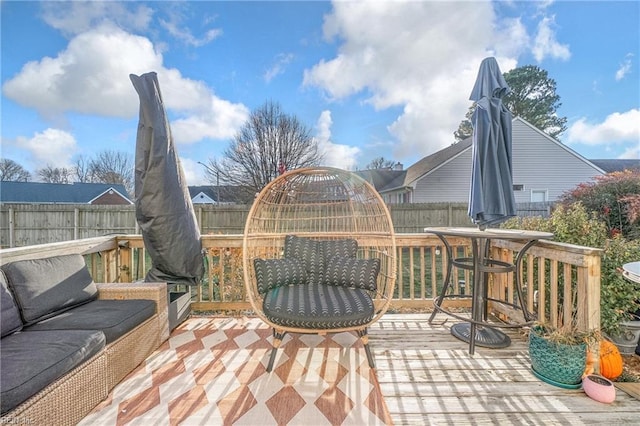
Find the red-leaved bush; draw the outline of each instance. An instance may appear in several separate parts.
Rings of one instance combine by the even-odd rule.
[[[620,235],[630,240],[640,238],[640,169],[630,169],[619,172],[613,172],[597,177],[591,182],[580,184],[573,189],[565,193],[561,198],[561,202],[567,205],[577,202],[581,202],[587,211],[606,224],[610,238]]]

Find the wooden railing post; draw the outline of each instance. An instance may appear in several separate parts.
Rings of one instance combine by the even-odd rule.
[[[577,281],[577,295],[578,299],[577,322],[578,327],[583,330],[600,330],[600,302],[601,280],[601,257],[598,255],[588,255],[586,258],[586,267],[578,268]]]
[[[116,282],[124,283],[128,283],[132,282],[132,276],[131,272],[132,262],[132,250],[127,240],[119,240],[118,243],[117,270],[118,277]]]

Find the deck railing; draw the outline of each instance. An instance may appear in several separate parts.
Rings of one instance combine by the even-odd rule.
[[[527,251],[520,266],[525,303],[528,311],[536,314],[537,320],[557,325],[568,323],[569,318],[578,329],[600,329],[600,262],[601,250],[548,241],[542,241]],[[0,250],[0,263],[61,254],[80,253],[85,255],[95,282],[116,282],[125,283],[143,279],[150,265],[141,235],[116,235]],[[446,252],[437,236],[428,234],[396,234],[398,269],[397,283],[391,310],[414,309],[430,310],[433,306],[433,299],[440,292],[447,261]],[[244,290],[242,263],[242,234],[212,235],[202,235],[205,267],[205,275],[200,285],[190,289],[192,296],[192,309],[200,311],[237,311],[250,309]],[[523,322],[521,310],[511,308],[509,304],[518,304],[513,272],[490,277],[489,297],[508,303],[491,303],[490,310],[495,317],[507,322]],[[453,268],[451,293],[462,297],[446,298],[447,306],[454,310],[470,307],[471,271]],[[511,263],[525,243],[500,240],[492,240],[492,257]],[[468,257],[470,250],[468,239],[450,239],[455,256]]]

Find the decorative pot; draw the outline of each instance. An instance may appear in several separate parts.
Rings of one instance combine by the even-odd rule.
[[[640,320],[635,320],[633,321],[625,321],[620,323],[620,334],[608,337],[615,343],[622,355],[631,355],[635,353],[640,337]]]
[[[614,401],[616,396],[616,392],[614,384],[606,378],[595,374],[591,374],[586,376],[583,380],[582,384],[584,392],[591,398],[599,402],[606,403],[610,403]]]
[[[579,388],[586,367],[587,347],[585,343],[575,345],[571,345],[553,342],[540,335],[540,329],[537,327],[532,327],[529,334],[529,353],[533,372],[537,377],[546,382],[553,385],[565,388]]]

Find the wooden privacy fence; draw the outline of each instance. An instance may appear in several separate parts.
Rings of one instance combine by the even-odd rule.
[[[578,329],[600,329],[600,262],[601,250],[549,241],[541,241],[528,250],[521,265],[525,298],[528,310],[537,313],[538,320],[558,325],[571,319]],[[59,254],[80,253],[85,255],[95,281],[125,283],[143,279],[150,266],[141,235],[118,235],[49,244],[0,250],[0,263]],[[443,274],[446,269],[446,252],[436,236],[424,233],[396,234],[398,270],[396,291],[390,309],[410,309],[432,310],[433,298],[441,291]],[[206,274],[200,284],[192,288],[192,309],[202,311],[238,311],[251,309],[244,292],[242,261],[242,234],[225,235],[204,235],[202,241]],[[517,304],[513,273],[491,277],[489,289],[491,298]],[[503,261],[512,261],[525,242],[492,240],[492,256]],[[453,268],[452,294],[470,295],[471,271]],[[507,322],[522,322],[521,312],[497,303],[490,306],[491,313]],[[450,240],[455,255],[466,257],[470,252],[469,242],[461,238]],[[470,298],[446,298],[446,305],[452,307],[469,307]]]
[[[0,244],[2,248],[34,245],[96,237],[110,234],[117,235],[139,233],[135,217],[135,206],[130,206],[43,204],[3,204],[0,208]],[[407,233],[422,232],[425,226],[471,226],[466,203],[427,203],[425,204],[393,204],[389,206],[396,233]],[[243,233],[249,205],[202,205],[196,204],[194,207],[201,234],[238,234]],[[549,216],[551,203],[528,203],[518,205],[518,215],[523,216]]]

